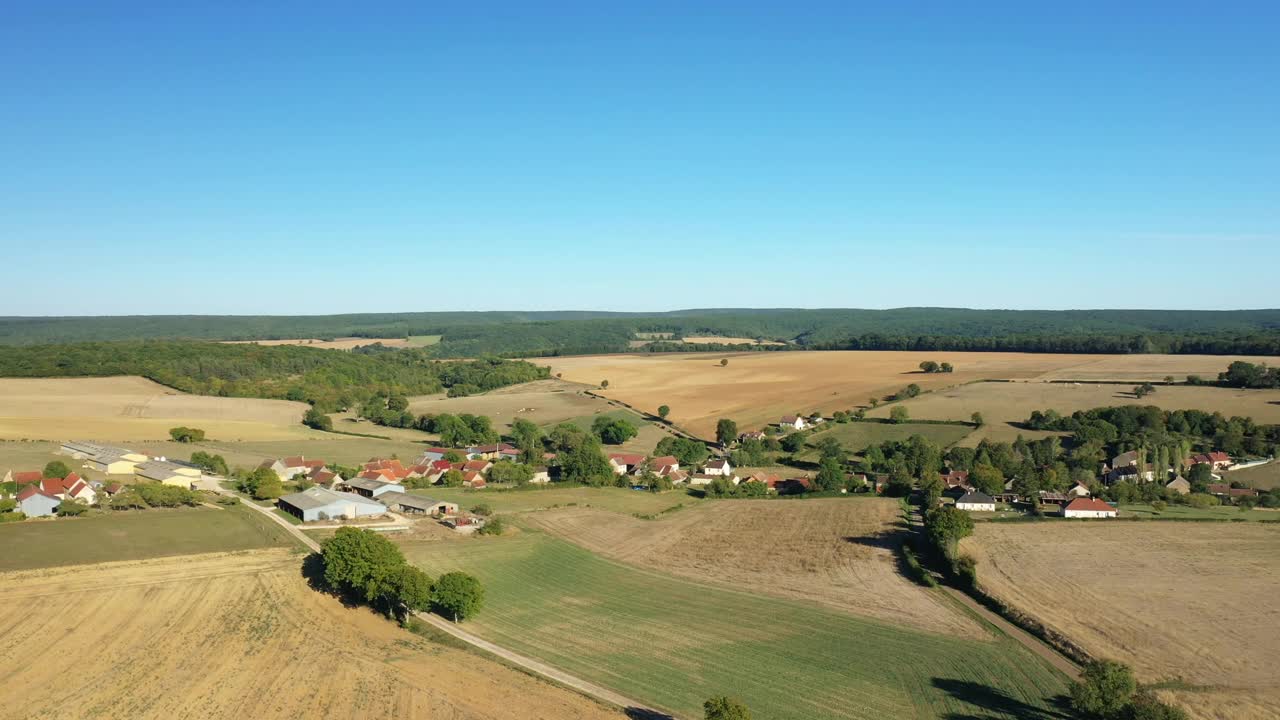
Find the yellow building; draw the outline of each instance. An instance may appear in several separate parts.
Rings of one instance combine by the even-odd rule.
[[[201,472],[198,468],[190,467],[159,460],[138,464],[135,470],[135,474],[142,479],[160,482],[167,485],[174,485],[190,489],[193,483],[200,478]]]

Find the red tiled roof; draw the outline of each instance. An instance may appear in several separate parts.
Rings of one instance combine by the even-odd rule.
[[[644,456],[640,454],[628,453],[615,453],[608,455],[609,459],[617,464],[632,466],[640,465],[644,460]]]
[[[123,485],[118,482],[113,482],[105,486],[104,490],[109,493],[117,493],[123,489]]]
[[[650,464],[655,468],[680,464],[677,458],[673,456],[661,456],[661,457],[650,458]]]
[[[1075,511],[1100,511],[1115,512],[1115,508],[1103,501],[1093,498],[1080,497],[1067,504],[1064,508],[1064,512],[1068,510]]]
[[[13,480],[16,484],[21,485],[31,483],[36,483],[43,479],[43,473],[40,471],[24,471],[22,472],[17,472],[13,474]]]
[[[34,484],[30,484],[17,494],[16,499],[20,502],[38,494],[46,497],[52,500],[58,500],[57,497],[41,490]]]
[[[39,489],[46,494],[55,495],[60,493],[64,493],[66,489],[62,480],[54,478],[46,478],[41,480]]]
[[[430,467],[436,470],[447,470],[452,467],[452,463],[446,460],[437,460],[430,463]]]
[[[476,471],[481,472],[492,465],[486,460],[479,459],[481,460],[472,460],[465,463],[462,467],[468,471]]]
[[[285,457],[282,462],[287,468],[304,467],[304,458],[301,456]]]
[[[728,460],[720,459],[716,459],[718,460],[713,460],[705,464],[705,468],[719,469],[723,469],[729,466]]]
[[[318,460],[304,460],[303,466],[314,469],[318,468],[322,468],[326,465],[325,461],[316,459]]]

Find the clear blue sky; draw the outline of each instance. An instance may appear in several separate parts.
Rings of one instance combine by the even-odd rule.
[[[1275,2],[667,2],[418,2],[406,4],[19,2],[0,7],[0,315],[187,313],[288,313],[492,309],[655,310],[688,307],[891,307],[925,305],[1012,308],[1225,308],[1280,307],[1280,5]]]

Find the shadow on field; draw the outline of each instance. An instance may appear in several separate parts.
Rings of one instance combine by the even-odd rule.
[[[946,692],[954,698],[987,711],[998,713],[1014,718],[1034,720],[1070,720],[1077,716],[1070,711],[1066,696],[1057,696],[1049,700],[1054,708],[1048,709],[1030,705],[999,690],[986,685],[969,681],[934,677],[932,681],[933,686]],[[942,716],[947,720],[971,720],[990,719],[990,714],[971,714],[960,712],[953,712]]]
[[[849,543],[869,547],[893,550],[906,539],[905,527],[899,522],[898,529],[882,531],[875,533],[857,536],[847,536],[842,539]]]
[[[312,590],[334,597],[340,600],[344,607],[352,608],[361,604],[358,600],[331,588],[324,578],[324,564],[323,557],[317,553],[310,553],[304,558],[300,570],[302,576]]]
[[[675,720],[674,716],[644,708],[629,707],[624,709],[624,714],[633,720]]]

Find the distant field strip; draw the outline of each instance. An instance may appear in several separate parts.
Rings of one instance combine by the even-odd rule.
[[[980,641],[923,633],[826,610],[798,602],[718,589],[603,560],[586,550],[534,531],[510,537],[461,543],[405,543],[409,559],[435,574],[459,568],[477,575],[486,584],[487,608],[467,626],[486,639],[692,719],[707,696],[724,693],[743,698],[758,717],[773,719],[943,717],[1025,717],[1028,709],[1045,710],[1049,698],[1065,690],[1064,678],[1008,639]]]

